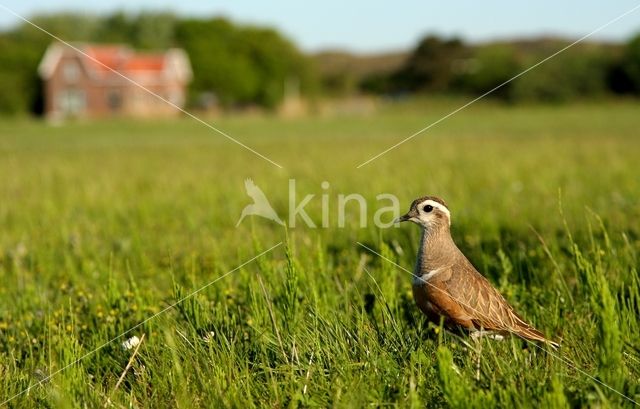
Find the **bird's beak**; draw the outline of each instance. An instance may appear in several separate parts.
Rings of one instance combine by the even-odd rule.
[[[406,221],[410,220],[411,216],[408,212],[407,214],[401,216],[394,221],[395,224]]]

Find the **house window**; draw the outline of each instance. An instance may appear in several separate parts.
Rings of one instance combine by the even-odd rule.
[[[86,96],[84,91],[75,89],[68,89],[61,91],[58,100],[58,105],[61,112],[66,115],[76,115],[81,113],[85,111],[86,105]]]
[[[73,61],[69,61],[63,65],[63,77],[67,83],[76,83],[80,76],[80,71],[77,63]]]
[[[113,111],[119,111],[122,106],[122,95],[120,91],[118,90],[112,90],[107,93],[107,104],[110,110]]]

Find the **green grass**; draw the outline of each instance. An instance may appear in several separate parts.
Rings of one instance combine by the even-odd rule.
[[[281,170],[193,121],[71,123],[57,128],[38,122],[2,120],[0,129],[0,403],[279,242],[284,244],[7,403],[11,407],[139,407],[369,407],[619,407],[633,404],[581,373],[580,369],[637,401],[640,397],[640,223],[640,141],[637,103],[509,107],[487,103],[475,105],[359,170],[357,165],[457,107],[452,101],[431,100],[385,108],[370,116],[285,120],[255,117],[216,119],[217,126],[285,167]],[[397,194],[404,210],[415,197],[433,193],[447,199],[452,211],[454,239],[472,261],[523,315],[553,339],[562,339],[561,360],[517,339],[483,342],[480,375],[476,380],[476,356],[463,339],[426,322],[411,300],[409,275],[355,244],[358,240],[411,270],[419,236],[415,225],[389,229],[359,228],[356,207],[349,207],[346,228],[337,228],[337,194],[361,193],[375,209],[377,193]],[[263,189],[280,215],[287,214],[288,179],[295,178],[299,195],[316,194],[307,210],[318,223],[322,193],[329,195],[329,228],[313,229],[300,225],[287,231],[266,219],[250,218],[235,228],[241,209],[250,202],[242,183],[249,176]],[[131,335],[146,337],[119,387],[115,387],[132,354],[119,345]]]

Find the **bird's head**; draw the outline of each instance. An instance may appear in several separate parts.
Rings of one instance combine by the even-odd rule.
[[[447,227],[451,225],[450,212],[445,202],[440,198],[433,196],[424,196],[413,201],[408,212],[396,220],[397,223],[405,221],[411,221],[429,230],[434,230],[440,227],[446,226]]]

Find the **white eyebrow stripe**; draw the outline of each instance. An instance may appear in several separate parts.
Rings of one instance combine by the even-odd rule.
[[[446,207],[439,203],[435,201],[429,199],[427,200],[426,200],[420,204],[420,208],[424,207],[426,205],[430,205],[446,214],[450,225],[451,221],[450,212]]]

